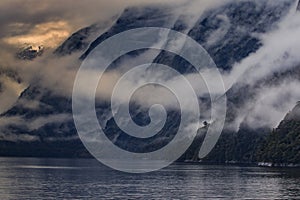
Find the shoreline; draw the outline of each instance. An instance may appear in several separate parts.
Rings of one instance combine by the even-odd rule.
[[[281,163],[261,162],[257,162],[253,163],[249,162],[244,162],[230,161],[222,163],[223,162],[219,162],[199,161],[175,161],[174,164],[180,164],[185,165],[183,164],[202,165],[208,165],[227,166],[231,166],[250,167],[254,167],[273,168],[281,168],[292,169],[290,168],[300,169],[300,164],[285,163]],[[59,160],[63,159],[74,160],[84,159],[82,160],[98,160],[93,157],[59,157],[39,156],[41,157],[33,156],[5,156],[1,155],[0,158],[12,158],[17,159],[15,158],[28,159],[55,159]]]

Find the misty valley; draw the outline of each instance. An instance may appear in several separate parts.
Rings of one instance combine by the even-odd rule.
[[[298,0],[236,0],[220,1],[216,0],[170,1],[96,1],[84,2],[67,0],[65,5],[56,6],[57,0],[40,3],[34,0],[9,2],[5,0],[0,5],[2,30],[0,36],[0,199],[60,198],[65,199],[219,199],[296,199],[300,197],[300,89],[300,4]],[[163,165],[158,161],[167,161]]]

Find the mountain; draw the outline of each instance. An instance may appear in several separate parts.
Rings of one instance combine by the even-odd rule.
[[[111,26],[112,23],[116,20],[116,16],[115,16],[110,19],[106,21],[102,21],[101,23],[96,23],[90,26],[81,29],[74,33],[65,41],[54,51],[54,54],[58,56],[62,56],[69,55],[76,52],[80,52],[86,50],[89,46],[92,41],[100,34],[105,31],[107,27]]]
[[[263,163],[269,163],[269,165],[282,166],[294,166],[300,164],[300,104],[298,103],[293,110],[288,113],[284,119],[277,128],[273,130],[271,134],[270,133],[261,147],[258,153],[259,160]]]
[[[259,50],[263,45],[261,39],[256,35],[267,33],[275,29],[280,21],[288,14],[294,4],[294,0],[287,0],[280,2],[266,1],[257,1],[230,1],[219,6],[207,10],[197,16],[195,21],[190,22],[189,13],[179,12],[172,6],[165,6],[131,7],[127,9],[111,24],[95,24],[84,28],[73,34],[54,51],[54,56],[63,57],[77,53],[81,53],[79,61],[83,60],[104,40],[114,35],[129,29],[143,27],[161,27],[170,28],[188,35],[204,47],[214,60],[218,68],[223,72],[230,72],[235,64],[242,61]],[[53,92],[50,88],[42,87],[39,80],[30,85],[21,95],[12,108],[0,115],[0,119],[6,122],[1,128],[0,155],[5,156],[41,156],[64,157],[90,157],[78,137],[72,117],[71,97]],[[270,161],[266,156],[257,157],[257,150],[270,141],[269,134],[274,127],[252,127],[247,124],[247,111],[242,109],[257,97],[262,85],[274,85],[282,83],[287,77],[298,78],[299,67],[295,64],[295,67],[264,77],[249,85],[244,83],[238,83],[229,88],[227,92],[228,108],[225,128],[219,141],[214,149],[203,161],[224,163],[225,162],[256,162],[261,160]],[[99,119],[104,119],[104,130],[108,137],[116,144],[124,149],[136,152],[152,151],[163,146],[172,140],[178,128],[178,121],[181,115],[176,111],[169,111],[166,124],[159,134],[149,140],[140,140],[130,137],[120,130],[111,116],[108,102],[98,102],[96,108]],[[130,53],[125,57],[120,57],[113,67],[118,68],[128,57],[133,60],[148,53],[152,55],[153,62],[171,66],[183,74],[192,72],[193,68],[188,62],[176,55],[163,51],[142,50]],[[205,123],[204,127],[199,130],[196,139],[188,150],[180,159],[181,161],[190,160],[198,161],[198,152],[209,124]],[[139,124],[145,125],[150,121],[147,112],[138,105],[132,105],[132,118]],[[245,115],[237,130],[229,128],[241,113]],[[203,97],[205,102],[209,104],[207,98]]]
[[[44,47],[42,46],[40,46],[36,47],[36,48],[30,45],[29,45],[25,47],[19,50],[21,51],[17,52],[17,56],[19,59],[26,60],[32,60],[37,57],[42,55],[44,51]]]

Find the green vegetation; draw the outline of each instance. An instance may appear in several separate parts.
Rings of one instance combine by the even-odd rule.
[[[291,164],[300,164],[300,121],[295,120],[286,120],[282,121],[278,128],[274,130],[268,137],[264,143],[258,151],[257,155],[259,160],[265,162],[275,163],[280,164],[278,163]]]

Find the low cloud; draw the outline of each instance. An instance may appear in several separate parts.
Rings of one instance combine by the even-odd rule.
[[[300,41],[299,37],[300,33],[300,13],[296,11],[292,8],[290,14],[281,21],[276,29],[270,32],[259,35],[256,36],[260,38],[263,45],[257,52],[250,55],[246,58],[240,62],[234,65],[232,71],[228,74],[224,76],[225,83],[228,89],[237,82],[242,82],[250,85],[254,85],[258,81],[264,78],[272,75],[276,72],[281,72],[286,71],[296,66],[300,63],[299,50],[300,52]]]
[[[40,138],[38,136],[26,134],[15,134],[9,133],[11,134],[5,134],[0,132],[0,141],[18,142],[29,142],[38,141]]]
[[[237,118],[227,127],[235,131],[239,130],[241,123],[245,124],[254,129],[259,128],[266,128],[264,127],[272,128],[276,128],[286,115],[290,111],[294,108],[297,102],[300,98],[300,92],[298,88],[300,88],[300,84],[299,80],[284,79],[281,83],[274,85],[270,86],[262,85],[258,90],[255,96],[245,103],[243,107],[236,110]]]
[[[17,47],[21,47],[27,44],[28,45],[26,46],[31,45],[35,48],[39,46],[46,46],[49,48],[57,48],[71,33],[71,28],[67,21],[54,21],[50,22],[49,22],[37,24],[32,27],[26,34],[19,34],[12,36],[4,37],[3,40],[6,44],[13,45]],[[21,29],[26,26],[26,24],[18,23],[14,24],[11,25],[17,29]]]
[[[300,47],[300,41],[299,37],[300,33],[300,12],[295,13],[295,10],[291,9],[291,13],[278,24],[277,28],[270,32],[262,34],[258,36],[261,40],[263,45],[257,52],[252,54],[240,62],[235,64],[231,72],[224,74],[225,85],[228,90],[237,83],[251,88],[255,87],[256,94],[254,98],[247,101],[243,107],[236,111],[238,115],[233,126],[236,131],[242,123],[247,123],[250,127],[257,128],[264,127],[275,128],[284,117],[296,104],[300,99],[299,87],[300,89],[299,75],[293,74],[285,77],[282,75],[278,84],[272,83],[275,74],[283,74],[292,71],[298,71],[300,64],[300,59],[299,55]]]
[[[56,114],[45,116],[40,116],[33,119],[26,119],[26,118],[22,116],[2,117],[0,119],[0,130],[5,130],[8,126],[13,125],[20,125],[25,126],[28,131],[32,131],[38,129],[43,126],[49,123],[61,123],[70,120],[72,120],[72,116],[69,114],[64,113],[60,114]]]
[[[4,75],[0,76],[1,90],[0,97],[1,101],[0,106],[0,113],[2,113],[4,112],[14,104],[21,93],[27,86],[27,85],[22,83],[18,83],[17,81],[10,78]]]
[[[10,108],[24,89],[32,83],[38,84],[41,88],[47,88],[59,95],[71,97],[73,85],[78,68],[81,64],[79,59],[81,52],[59,58],[52,54],[53,50],[70,35],[77,30],[97,22],[105,21],[116,15],[120,14],[125,7],[137,5],[167,4],[175,6],[180,4],[182,9],[175,9],[175,16],[183,15],[183,19],[191,27],[195,24],[199,15],[209,8],[220,5],[231,1],[211,1],[207,0],[187,2],[183,3],[178,0],[173,0],[167,3],[156,0],[151,2],[134,0],[127,1],[115,0],[108,2],[103,0],[79,1],[66,0],[63,4],[59,0],[37,2],[32,0],[20,1],[5,0],[0,2],[0,22],[4,29],[0,34],[0,51],[1,57],[0,68],[6,68],[16,71],[22,78],[22,84],[5,77],[0,78],[4,89],[0,95],[1,100],[0,113]],[[241,82],[252,86],[267,77],[271,77],[274,73],[288,70],[300,64],[299,54],[300,50],[300,13],[296,14],[291,10],[290,14],[280,22],[277,28],[271,32],[255,36],[261,39],[263,47],[240,62],[235,64],[230,72],[222,72],[225,83],[226,89],[230,89],[235,84]],[[239,113],[247,113],[247,115],[242,114],[237,117],[238,125],[243,121],[254,127],[266,126],[275,127],[300,98],[297,90],[300,86],[296,80],[287,80],[276,86],[263,86],[258,90],[256,98],[244,106]],[[26,43],[36,46],[43,45],[50,50],[40,57],[31,62],[16,60],[15,53],[19,47]],[[171,95],[166,94],[164,90],[157,88],[156,96],[151,95],[154,87],[148,86],[135,99],[142,104],[148,106],[158,98],[167,104],[174,105]],[[112,87],[121,76],[122,71],[112,71],[105,73],[98,89],[98,97],[106,100],[110,98]],[[30,123],[29,130],[38,128],[48,122],[60,120],[68,120],[70,116],[50,116],[46,118],[38,118],[34,121],[28,122],[21,118],[10,118],[9,120],[17,124]],[[228,30],[230,22],[226,16],[219,16],[223,21],[223,26],[213,33],[207,42],[207,46],[216,43]],[[156,77],[152,76],[152,80],[162,79],[178,88],[182,87],[182,83],[176,79],[168,80],[163,76],[169,74],[160,74]],[[126,87],[133,87],[142,75],[137,73],[135,78],[127,81],[123,86],[126,93]],[[196,89],[198,94],[205,95],[207,89],[204,84],[199,84]],[[39,107],[39,102],[22,102],[32,109]],[[215,75],[206,70],[205,72],[211,81],[215,80]],[[193,74],[187,77],[193,82],[197,82],[199,78]],[[6,118],[1,118],[0,124],[4,125]],[[144,56],[155,56],[153,55],[143,55],[136,58],[142,60]],[[127,66],[131,65],[131,60],[127,59]],[[267,1],[275,4],[279,1]],[[122,69],[128,69],[124,65]],[[189,99],[186,98],[188,104]]]

